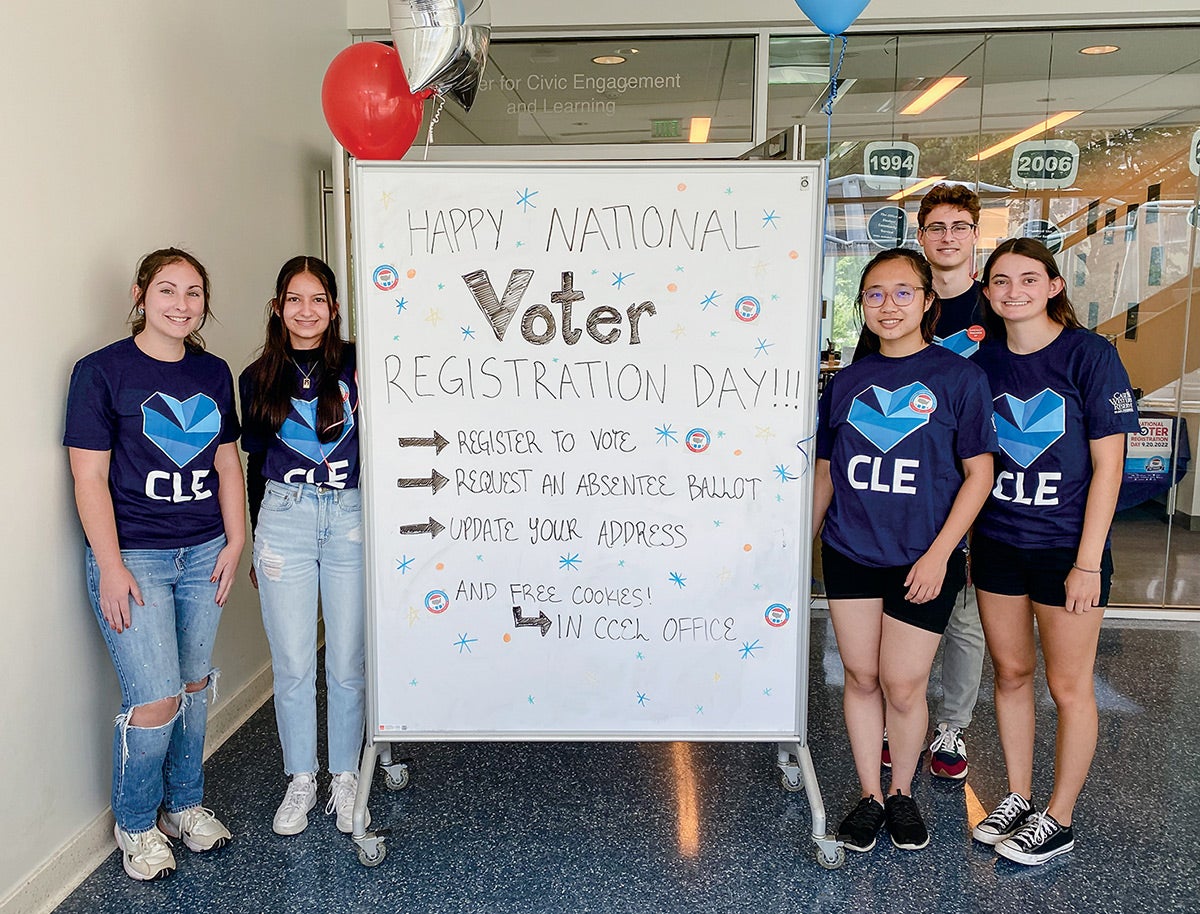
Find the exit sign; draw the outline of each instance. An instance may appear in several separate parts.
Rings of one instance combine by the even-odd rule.
[[[657,119],[652,121],[652,138],[678,138],[680,135],[680,119]]]

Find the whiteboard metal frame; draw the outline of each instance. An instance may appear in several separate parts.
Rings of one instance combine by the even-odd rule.
[[[793,732],[688,731],[682,732],[573,731],[381,732],[378,717],[378,680],[376,664],[378,637],[374,587],[368,586],[365,613],[367,699],[366,703],[367,739],[361,767],[360,788],[354,810],[352,836],[364,865],[376,865],[385,856],[385,831],[366,831],[366,808],[376,759],[384,766],[389,788],[398,789],[408,782],[407,766],[391,759],[392,742],[517,741],[778,742],[778,762],[786,789],[808,793],[813,816],[813,834],[822,866],[840,865],[841,850],[835,839],[825,833],[825,814],[807,742],[809,663],[811,628],[812,531],[810,514],[802,508],[795,522],[799,543],[797,590],[796,688],[797,702]],[[599,165],[679,172],[731,167],[730,159],[673,161],[593,159],[589,156],[584,161],[460,161],[452,164],[467,171],[541,168],[559,171]],[[803,389],[816,391],[819,368],[821,304],[824,240],[819,223],[811,234],[809,285],[797,292],[808,308],[798,316],[811,322],[810,347],[805,364],[800,366]],[[364,507],[364,572],[369,583],[379,570],[373,545],[379,522],[372,493],[377,485],[369,447],[363,447],[360,459]],[[358,274],[368,262],[364,235],[350,230],[353,299],[360,363],[371,357],[370,320],[360,302],[363,284]],[[351,226],[361,224],[361,182],[365,173],[387,169],[420,172],[425,162],[366,162],[351,159],[349,173]],[[811,170],[822,210],[826,205],[826,161],[774,160],[738,166],[760,169]],[[370,391],[359,406],[360,442],[370,442],[371,417]],[[801,506],[811,505],[814,453],[808,452],[808,470],[800,477]],[[446,166],[446,161],[430,161],[429,165]]]

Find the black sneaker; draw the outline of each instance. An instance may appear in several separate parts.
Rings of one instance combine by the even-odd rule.
[[[973,838],[982,843],[993,846],[1013,835],[1033,813],[1030,803],[1018,793],[1012,792],[1007,795],[990,814],[973,829],[972,834]]]
[[[910,795],[893,794],[885,799],[885,814],[887,825],[893,844],[898,848],[906,850],[918,850],[925,847],[929,842],[929,835],[916,803]]]
[[[1013,835],[996,845],[996,852],[1006,858],[1025,865],[1039,865],[1058,855],[1069,852],[1074,846],[1072,827],[1059,824],[1047,811],[1031,815]]]
[[[842,821],[838,828],[837,839],[848,849],[860,852],[867,852],[875,847],[877,834],[884,822],[885,816],[884,808],[871,796],[862,798],[859,802]]]

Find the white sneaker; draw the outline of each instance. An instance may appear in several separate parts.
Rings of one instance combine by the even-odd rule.
[[[151,827],[147,832],[131,834],[114,825],[114,834],[117,845],[122,853],[122,863],[125,871],[131,878],[141,881],[147,881],[167,877],[175,871],[176,862],[166,836],[155,827]]]
[[[349,834],[353,832],[353,810],[356,798],[358,786],[358,773],[348,771],[335,775],[331,781],[329,801],[325,809],[326,814],[336,813],[336,823],[339,831]],[[366,825],[370,825],[370,814],[368,809],[366,816]]]
[[[289,783],[285,796],[275,814],[272,827],[275,833],[282,835],[298,835],[308,827],[307,813],[316,805],[317,787],[315,773],[300,773],[294,775]]]
[[[232,839],[231,833],[215,816],[212,810],[200,806],[196,806],[174,813],[161,810],[158,821],[158,828],[170,838],[182,838],[186,846],[194,852],[202,852],[219,849],[229,844]]]

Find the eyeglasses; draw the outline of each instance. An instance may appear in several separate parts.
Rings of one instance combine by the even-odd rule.
[[[864,291],[861,296],[864,306],[870,308],[880,308],[889,296],[895,305],[902,308],[912,305],[916,300],[918,291],[925,292],[924,288],[919,290],[909,286],[903,285],[896,287],[889,292],[881,289],[873,288]]]
[[[962,239],[967,237],[977,228],[976,223],[956,222],[949,226],[942,223],[935,223],[927,225],[920,229],[925,235],[935,239],[944,238],[948,231],[954,239]]]

